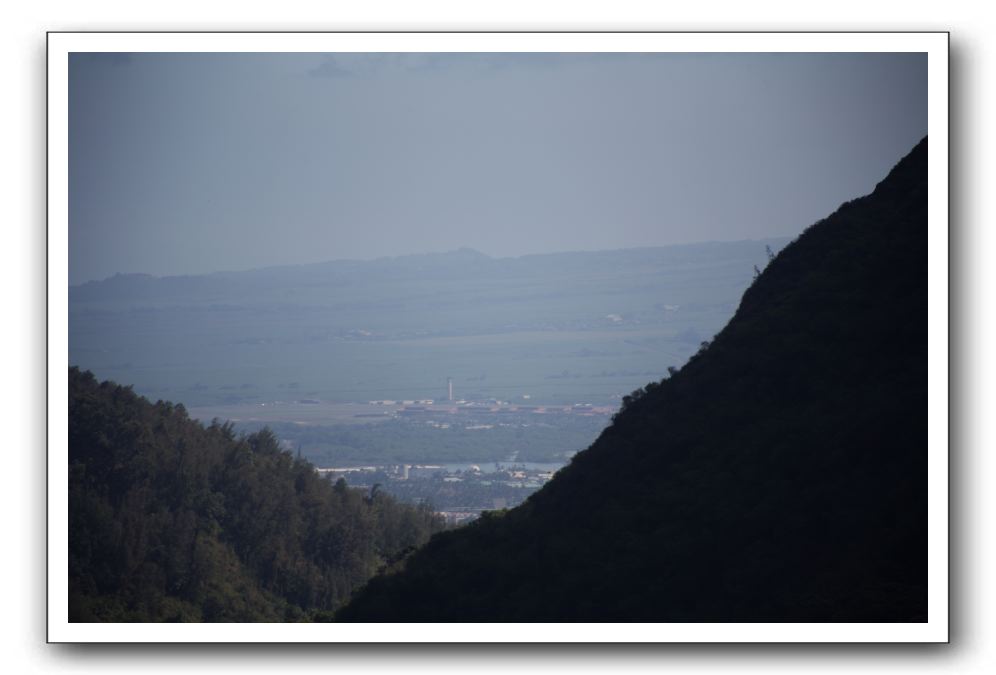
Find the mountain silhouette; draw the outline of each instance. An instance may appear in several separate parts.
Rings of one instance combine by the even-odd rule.
[[[436,534],[427,545],[385,574],[373,578],[336,617],[344,621],[926,621],[927,613],[927,141],[925,137],[868,196],[848,202],[803,233],[770,262],[744,294],[734,318],[681,369],[624,399],[624,406],[601,436],[523,505],[510,511],[487,513],[466,528]]]

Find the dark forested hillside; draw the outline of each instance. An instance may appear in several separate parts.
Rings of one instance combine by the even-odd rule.
[[[376,577],[338,616],[347,620],[400,620],[921,621],[926,619],[927,358],[927,142],[925,138],[869,196],[854,200],[809,229],[772,261],[746,293],[732,321],[680,371],[635,393],[596,442],[518,509],[489,515],[461,530],[438,534],[394,574]]]
[[[69,369],[69,545],[70,621],[280,621],[325,618],[371,575],[426,539],[440,524],[428,509],[404,506],[383,494],[368,495],[322,479],[310,465],[281,450],[274,436],[266,430],[237,438],[229,425],[204,426],[189,419],[182,406],[161,402],[154,404],[111,382],[99,383],[90,373]]]

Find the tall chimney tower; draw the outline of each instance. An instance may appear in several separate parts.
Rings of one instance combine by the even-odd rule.
[[[448,376],[447,380],[448,388],[448,400],[452,402],[453,400],[453,387],[452,378]]]

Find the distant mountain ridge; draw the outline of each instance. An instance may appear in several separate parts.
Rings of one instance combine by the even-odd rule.
[[[462,530],[439,534],[390,574],[376,577],[337,616],[350,621],[925,621],[927,617],[927,141],[926,137],[867,196],[848,202],[785,248],[748,288],[733,319],[679,371],[630,395],[609,429],[523,505],[511,511],[488,514]]]
[[[451,376],[462,395],[484,399],[526,394],[545,403],[610,402],[670,365],[682,365],[695,347],[684,336],[711,336],[729,319],[755,268],[767,260],[766,247],[778,251],[787,240],[776,239],[595,252],[580,252],[493,259],[471,250],[370,261],[347,261],[183,277],[121,276],[69,289],[70,362],[109,380],[131,383],[140,394],[194,406],[284,400],[291,384],[308,398],[340,401],[433,398]],[[624,372],[640,373],[639,379],[605,376]],[[555,380],[549,377],[567,371],[575,378]]]
[[[507,257],[493,257],[471,248],[465,247],[449,251],[385,257],[366,260],[352,259],[338,259],[321,262],[194,274],[160,276],[142,273],[119,273],[103,279],[70,285],[70,300],[82,302],[112,298],[133,297],[137,298],[163,294],[188,294],[229,288],[238,281],[270,287],[274,282],[326,282],[334,284],[358,273],[385,273],[400,277],[429,270],[444,272],[451,270],[465,270],[468,265],[477,273],[500,273],[532,267],[543,268],[547,262],[554,261],[560,264],[586,265],[598,260],[626,257],[694,260],[698,251],[745,245],[782,247],[788,240],[787,236],[761,239],[724,242],[706,242],[665,246],[616,249],[600,251],[568,251]]]

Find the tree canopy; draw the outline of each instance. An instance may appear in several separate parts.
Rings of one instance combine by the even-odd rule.
[[[323,479],[309,463],[283,450],[269,429],[237,438],[230,424],[214,423],[206,427],[188,418],[183,406],[161,401],[152,403],[111,382],[99,383],[91,373],[69,368],[69,549],[70,621],[265,621],[324,620],[376,571],[395,562],[443,526],[428,507],[403,506],[381,491],[372,496]]]

